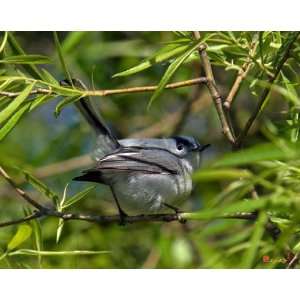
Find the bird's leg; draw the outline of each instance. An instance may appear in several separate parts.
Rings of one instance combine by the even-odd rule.
[[[110,187],[115,201],[117,206],[120,218],[120,223],[118,224],[123,225],[127,224],[126,223],[126,220],[125,220],[128,215],[124,211],[121,207],[118,200],[116,195],[112,187]]]
[[[164,206],[169,208],[175,212],[177,216],[179,222],[182,223],[186,223],[186,220],[183,220],[179,214],[183,212],[182,211],[176,207],[167,203],[163,202],[163,204]]]

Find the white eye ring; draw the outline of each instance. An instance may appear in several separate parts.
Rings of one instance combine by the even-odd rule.
[[[181,151],[185,148],[184,147],[180,142],[177,146],[177,150]]]

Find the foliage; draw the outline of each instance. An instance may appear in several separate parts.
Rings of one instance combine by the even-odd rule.
[[[72,178],[84,167],[85,155],[72,164],[69,159],[92,152],[94,138],[72,104],[85,95],[95,95],[94,91],[158,84],[154,93],[127,93],[94,98],[100,105],[103,117],[120,137],[137,136],[166,136],[177,133],[195,136],[200,142],[213,144],[211,149],[204,154],[203,167],[194,174],[194,192],[182,208],[189,220],[186,225],[176,223],[154,223],[130,224],[124,227],[113,225],[102,226],[78,221],[64,222],[55,218],[35,219],[20,225],[0,228],[0,267],[61,268],[67,267],[110,268],[174,268],[178,267],[199,268],[286,268],[292,255],[298,255],[300,248],[300,203],[299,78],[300,44],[297,32],[202,32],[199,40],[191,32],[79,32],[41,33],[1,33],[0,45],[0,162],[21,185],[41,203],[54,206],[59,211],[88,212],[105,216],[115,212],[110,193],[104,186],[71,182]],[[168,83],[199,77],[199,65],[204,63],[198,52],[199,45],[204,45],[214,73],[216,84],[225,100],[237,77],[241,76],[241,81],[225,115],[232,121],[231,125],[236,135],[242,132],[249,117],[254,116],[253,125],[241,144],[232,151],[231,146],[224,135],[210,94],[205,85],[197,85],[169,90],[164,89]],[[27,216],[33,213],[1,179],[0,188],[1,221]],[[86,91],[59,86],[59,81],[65,78],[80,78],[90,87]],[[256,212],[256,220],[218,218],[234,212]],[[274,241],[273,227],[281,231]],[[267,263],[262,260],[265,255],[272,259]],[[265,98],[261,99],[266,90]]]

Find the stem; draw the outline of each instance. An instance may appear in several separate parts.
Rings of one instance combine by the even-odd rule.
[[[235,139],[231,124],[230,123],[230,119],[228,119],[225,113],[223,105],[223,101],[221,96],[216,85],[211,65],[209,58],[206,51],[206,47],[202,44],[200,45],[198,50],[204,70],[205,76],[207,79],[207,86],[216,108],[220,121],[223,133],[230,143],[234,145],[235,143]],[[195,30],[194,35],[195,39],[200,39],[200,33]]]
[[[276,79],[282,68],[285,63],[289,57],[289,53],[294,44],[298,37],[300,32],[298,32],[294,34],[293,38],[289,41],[287,47],[283,50],[285,50],[275,70],[274,71],[272,77],[270,74],[267,87],[263,90],[263,91],[256,107],[254,111],[248,120],[243,130],[239,136],[236,144],[237,148],[241,147],[244,140],[252,126],[254,122],[258,117],[267,101],[268,97],[269,94],[272,88],[272,85]]]
[[[157,90],[157,85],[152,85],[150,86],[133,87],[118,89],[96,90],[92,91],[88,90],[84,91],[84,96],[106,96],[120,94],[129,94],[134,93],[149,92]],[[200,84],[206,84],[208,80],[204,77],[201,77],[188,80],[173,83],[166,85],[165,89],[174,89],[189,86]],[[44,94],[51,95],[60,95],[51,89],[40,88],[35,90],[31,91],[30,95]],[[12,92],[0,91],[0,95],[12,98],[17,96],[22,92]]]

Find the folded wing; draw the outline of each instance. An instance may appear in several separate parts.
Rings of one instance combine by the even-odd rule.
[[[149,149],[145,148],[141,149],[133,147],[128,148],[123,148],[112,154],[106,155],[103,159],[99,160],[94,168],[84,171],[84,175],[74,178],[74,180],[83,181],[105,182],[111,178],[116,176],[136,173],[149,174],[169,174],[177,175],[180,168],[178,158],[167,151],[160,149]]]

